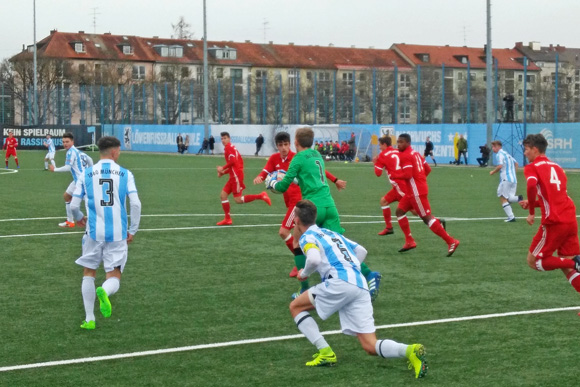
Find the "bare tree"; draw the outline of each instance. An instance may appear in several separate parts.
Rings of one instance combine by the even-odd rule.
[[[171,35],[172,39],[182,39],[189,40],[193,39],[194,35],[193,31],[191,31],[191,25],[185,20],[184,16],[181,16],[176,24],[171,24],[173,30],[173,34]]]

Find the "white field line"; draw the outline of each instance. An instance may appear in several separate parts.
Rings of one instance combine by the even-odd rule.
[[[127,358],[132,358],[181,352],[201,350],[211,348],[230,347],[235,346],[288,340],[299,339],[305,337],[301,334],[290,335],[233,341],[162,349],[118,354],[65,360],[44,362],[0,367],[0,372],[5,372],[18,370],[60,366],[74,364],[95,362]],[[450,318],[402,323],[377,326],[377,330],[426,325],[442,324],[459,322],[526,315],[580,310],[580,306],[520,311]],[[340,334],[343,331],[337,330],[322,332],[324,336]]]

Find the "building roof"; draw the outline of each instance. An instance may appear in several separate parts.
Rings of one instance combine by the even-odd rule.
[[[486,53],[484,48],[445,46],[412,45],[401,43],[403,44],[394,44],[391,48],[401,55],[415,66],[419,66],[441,67],[444,63],[446,67],[457,68],[468,68],[467,62],[461,60],[464,58],[469,61],[470,68],[475,69],[484,69],[486,66]],[[498,61],[498,69],[505,70],[523,70],[523,56],[517,49],[492,49],[492,56]],[[535,71],[541,70],[533,63],[528,61],[528,70]],[[421,56],[428,55],[428,60],[426,63]]]
[[[51,31],[50,35],[37,43],[37,53],[39,57],[58,58],[74,60],[152,62],[161,62],[191,64],[203,64],[203,40],[164,39],[156,37],[150,38],[124,35],[102,34],[92,34],[83,32],[73,33]],[[236,59],[219,59],[210,55],[209,63],[214,65],[235,66],[249,66],[267,68],[357,69],[378,69],[398,67],[410,69],[410,65],[392,49],[377,49],[347,48],[328,46],[307,46],[252,43],[248,41],[243,43],[228,41],[208,41],[208,48],[236,49]],[[183,47],[183,57],[162,57],[154,47],[162,45],[168,46],[177,45]],[[12,60],[28,59],[32,52],[24,51],[12,57]],[[74,43],[84,43],[84,52],[76,52]],[[123,54],[122,45],[129,45],[132,49],[131,54]]]
[[[580,49],[576,48],[568,48],[564,46],[557,45],[541,46],[539,42],[531,42],[527,45],[525,45],[521,42],[516,42],[515,49],[517,50],[523,55],[535,62],[556,62],[556,55],[558,55],[559,62],[568,63],[580,68]]]

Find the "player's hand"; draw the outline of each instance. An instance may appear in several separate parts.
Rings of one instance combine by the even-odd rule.
[[[493,170],[488,173],[491,175],[493,175],[495,172],[495,170]]]
[[[529,225],[533,225],[535,220],[535,215],[530,214],[528,215],[526,220]]]
[[[529,204],[528,200],[523,200],[518,202],[519,204],[524,210],[529,208]]]
[[[86,218],[86,216],[82,216],[84,217],[80,220],[76,221],[76,224],[80,227],[86,227],[87,216]]]
[[[222,174],[223,176],[224,170],[222,166],[217,166],[217,170],[218,174]]]
[[[129,244],[133,241],[133,237],[135,236],[131,235],[133,234],[127,233],[127,240],[126,238],[127,244]]]
[[[264,179],[260,176],[256,177],[253,181],[253,182],[255,185],[258,184],[263,183]]]
[[[307,281],[307,277],[302,277],[303,268],[302,270],[301,268],[298,272],[297,276],[296,278],[301,282],[305,281],[306,279]]]
[[[51,164],[48,166],[48,168],[50,172],[54,172],[55,167]]]
[[[337,179],[335,183],[336,186],[339,191],[344,189],[346,188],[347,182],[343,180]]]

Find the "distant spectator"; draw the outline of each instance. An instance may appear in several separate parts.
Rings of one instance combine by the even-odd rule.
[[[348,143],[348,152],[346,155],[347,160],[349,161],[353,161],[355,157],[356,151],[356,137],[354,132],[351,132],[351,134],[350,138],[347,143]]]
[[[466,139],[464,137],[461,133],[460,137],[457,142],[458,158],[456,161],[456,164],[459,165],[461,164],[461,155],[465,156],[464,157],[465,165],[468,165],[466,153],[467,155],[467,152],[468,144]]]
[[[190,140],[189,135],[186,135],[184,144],[183,145],[182,152],[180,153],[188,153],[188,149]]]
[[[480,146],[479,148],[481,153],[481,157],[476,159],[479,164],[480,167],[486,167],[488,164],[490,152],[490,148],[489,148],[486,143],[484,146]]]
[[[206,152],[209,146],[209,142],[207,138],[204,138],[202,145],[197,154],[199,154],[198,155]]]
[[[514,99],[513,94],[509,93],[502,99],[505,103],[505,114],[504,121],[507,122],[513,122],[514,120]]]
[[[213,135],[210,135],[208,142],[209,142],[209,146],[210,154],[212,155],[214,154],[214,150],[215,138],[214,139]]]
[[[264,138],[261,133],[255,140],[256,145],[256,149],[255,156],[258,156],[258,154],[260,151],[262,147],[264,142]]]
[[[425,161],[429,155],[430,156],[436,167],[437,165],[437,163],[435,159],[434,158],[434,145],[430,140],[430,136],[426,137],[424,154]]]
[[[176,140],[177,146],[177,152],[179,153],[183,153],[183,138],[181,134],[182,133],[179,133]]]

